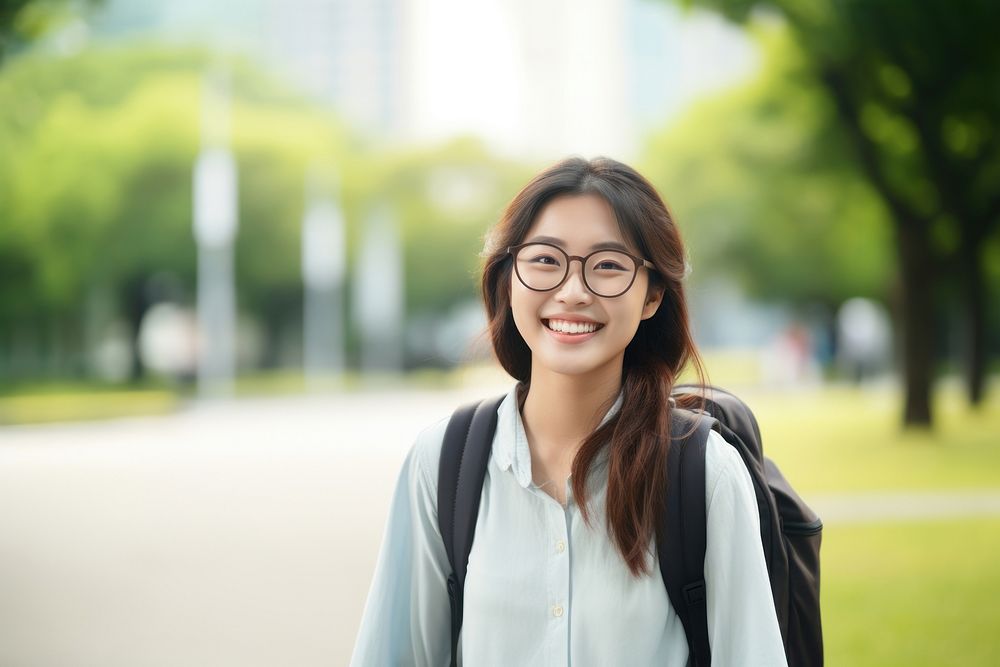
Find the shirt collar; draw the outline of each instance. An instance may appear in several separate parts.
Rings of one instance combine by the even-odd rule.
[[[493,457],[502,471],[512,471],[519,485],[526,489],[532,484],[530,448],[528,444],[520,411],[518,407],[517,390],[520,384],[515,384],[505,397],[498,408],[498,422],[493,444]],[[614,403],[606,413],[599,425],[602,426],[618,412],[623,402],[623,392],[620,391]],[[599,460],[605,459],[603,450]]]

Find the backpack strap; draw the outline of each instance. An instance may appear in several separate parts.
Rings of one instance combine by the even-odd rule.
[[[709,431],[718,423],[715,419],[685,410],[671,409],[671,443],[668,453],[667,492],[665,511],[661,513],[661,520],[657,543],[660,570],[671,602],[683,625],[689,646],[689,665],[707,667],[712,663],[707,623],[706,588],[704,577],[704,563],[707,544],[707,517],[705,495],[705,458]]]
[[[462,624],[465,577],[475,531],[483,484],[497,421],[497,409],[505,396],[465,405],[456,410],[446,428],[439,465],[438,492],[438,522],[451,569],[447,584],[451,611],[451,666],[457,667],[458,640]]]

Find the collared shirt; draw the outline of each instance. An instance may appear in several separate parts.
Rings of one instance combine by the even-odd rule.
[[[516,385],[498,407],[498,422],[484,485],[465,587],[463,627],[460,637],[460,663],[470,667],[547,667],[650,666],[685,667],[689,650],[681,621],[669,602],[651,541],[651,572],[634,578],[609,536],[605,516],[607,457],[598,457],[587,478],[592,525],[586,525],[567,481],[565,507],[532,482],[530,451],[517,403]],[[446,584],[450,569],[437,522],[437,471],[447,418],[421,432],[403,465],[391,505],[389,518],[351,662],[352,667],[447,666],[450,660],[450,610]],[[751,478],[737,452],[713,430],[709,436],[706,458],[707,548],[705,566],[709,634],[714,667],[775,667],[786,663],[759,535],[759,521]],[[618,412],[622,395],[604,417],[605,422]]]

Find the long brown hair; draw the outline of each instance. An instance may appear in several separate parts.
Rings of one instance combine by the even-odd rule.
[[[572,464],[573,493],[586,521],[590,524],[585,482],[591,465],[606,444],[608,449],[607,523],[612,537],[630,571],[636,576],[649,572],[648,556],[666,486],[666,460],[670,441],[668,400],[676,379],[686,364],[692,363],[702,384],[706,374],[692,337],[683,285],[686,274],[685,250],[671,213],[652,185],[631,167],[608,158],[593,159],[569,158],[541,172],[512,199],[500,221],[487,236],[481,287],[489,322],[489,332],[496,357],[505,370],[526,388],[530,380],[532,353],[516,327],[510,307],[511,262],[505,248],[521,243],[543,207],[556,196],[596,193],[610,204],[622,232],[656,268],[650,272],[650,287],[663,287],[664,297],[654,316],[640,322],[636,334],[625,349],[622,376],[624,399],[620,411],[585,439]]]

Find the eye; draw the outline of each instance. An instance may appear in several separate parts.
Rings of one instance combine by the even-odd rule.
[[[559,264],[558,260],[554,257],[550,255],[542,254],[540,255],[536,255],[530,258],[530,262],[534,263],[553,266],[558,266]]]
[[[594,267],[598,270],[609,270],[622,271],[626,270],[624,266],[612,260],[606,260],[602,260]]]

